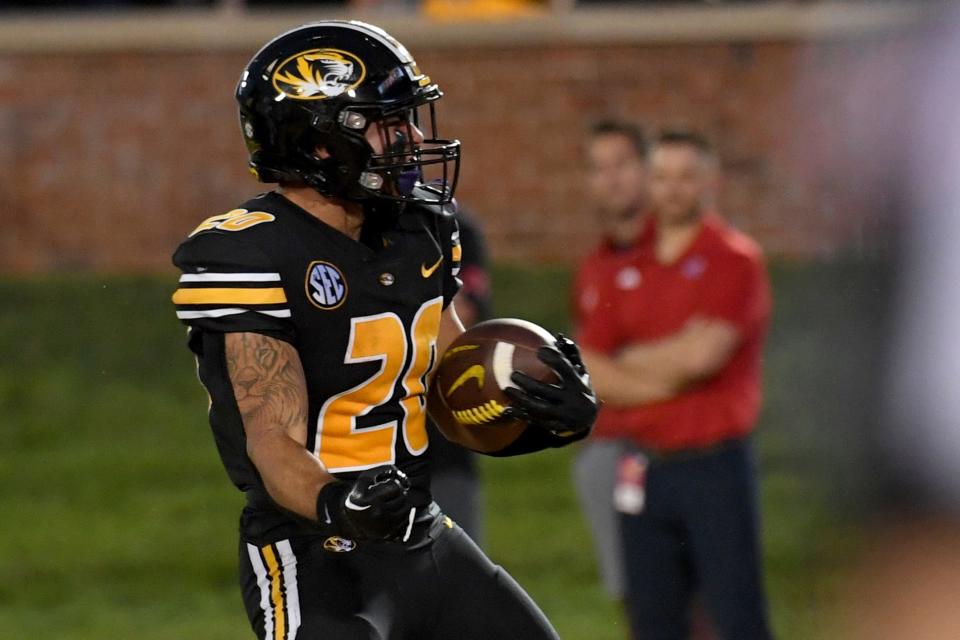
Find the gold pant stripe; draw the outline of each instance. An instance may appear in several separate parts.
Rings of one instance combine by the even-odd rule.
[[[178,305],[195,304],[275,304],[288,302],[282,288],[180,288],[172,296],[173,303]]]
[[[274,606],[274,636],[275,640],[284,640],[285,636],[286,624],[284,602],[284,595],[281,588],[282,578],[282,573],[273,548],[270,544],[261,548],[267,565],[268,570],[268,574],[271,580],[271,593]]]

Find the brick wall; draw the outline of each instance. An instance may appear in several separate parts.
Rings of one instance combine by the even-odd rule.
[[[756,41],[637,44],[614,43],[435,46],[423,41],[411,47],[422,67],[441,84],[448,96],[441,105],[442,133],[459,137],[465,147],[460,198],[484,220],[496,259],[516,261],[570,261],[588,250],[596,235],[579,173],[584,128],[591,119],[610,114],[631,115],[649,126],[684,123],[704,129],[718,146],[726,170],[720,208],[775,255],[823,256],[871,245],[897,195],[898,159],[904,140],[909,84],[916,47],[908,35],[859,36],[810,42]],[[0,271],[165,269],[173,246],[202,218],[225,211],[260,188],[247,175],[231,94],[238,74],[256,45],[245,50],[0,53]]]

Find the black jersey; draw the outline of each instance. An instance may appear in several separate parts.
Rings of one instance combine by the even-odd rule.
[[[297,349],[305,374],[309,403],[307,449],[315,454],[329,472],[342,478],[379,465],[396,464],[410,476],[412,485],[428,500],[428,439],[425,427],[426,384],[437,359],[436,345],[442,311],[459,289],[459,236],[455,219],[427,209],[410,208],[386,222],[388,215],[369,216],[359,243],[327,225],[273,191],[250,200],[236,210],[204,220],[177,249],[173,262],[184,272],[174,297],[178,317],[190,327],[190,348],[197,355],[199,375],[211,398],[209,417],[220,456],[232,481],[256,503],[270,522],[249,523],[258,532],[281,524],[291,516],[271,509],[261,479],[247,455],[243,425],[226,368],[223,333],[256,332],[287,341]]]

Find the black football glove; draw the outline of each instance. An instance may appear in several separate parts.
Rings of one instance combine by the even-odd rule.
[[[317,498],[317,512],[319,522],[332,528],[348,538],[359,540],[388,540],[401,539],[408,534],[415,511],[407,498],[410,485],[407,476],[397,466],[386,465],[363,471],[353,482],[337,480],[324,485]]]
[[[589,379],[587,370],[580,353],[579,349],[574,341],[561,334],[557,333],[555,346],[570,362],[573,366],[576,372],[582,377],[587,376],[586,384],[589,386]]]
[[[539,359],[554,370],[560,378],[559,384],[550,384],[537,381],[521,372],[514,372],[510,379],[518,387],[508,387],[503,391],[513,402],[507,414],[527,421],[533,426],[545,429],[558,436],[572,439],[585,436],[592,427],[598,413],[598,402],[589,381],[589,377],[576,344],[562,335],[557,335],[555,348],[541,347],[537,354]]]

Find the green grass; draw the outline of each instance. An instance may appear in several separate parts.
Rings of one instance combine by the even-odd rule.
[[[205,419],[206,396],[196,382],[182,327],[174,320],[168,297],[173,279],[83,276],[0,280],[0,518],[0,638],[47,638],[230,639],[250,637],[236,586],[236,530],[241,496],[230,486],[220,466]],[[818,638],[817,621],[829,603],[839,569],[858,542],[853,519],[839,517],[863,496],[864,467],[856,443],[868,422],[870,371],[877,371],[879,333],[863,330],[862,319],[882,314],[884,277],[862,264],[778,267],[775,271],[777,310],[767,357],[768,406],[761,427],[767,569],[774,620],[780,638]],[[578,515],[569,478],[570,451],[559,450],[522,458],[484,461],[488,551],[524,584],[567,639],[620,640],[626,635],[620,613],[599,588],[585,526]],[[526,317],[558,331],[566,328],[567,270],[500,268],[495,275],[498,315]]]

